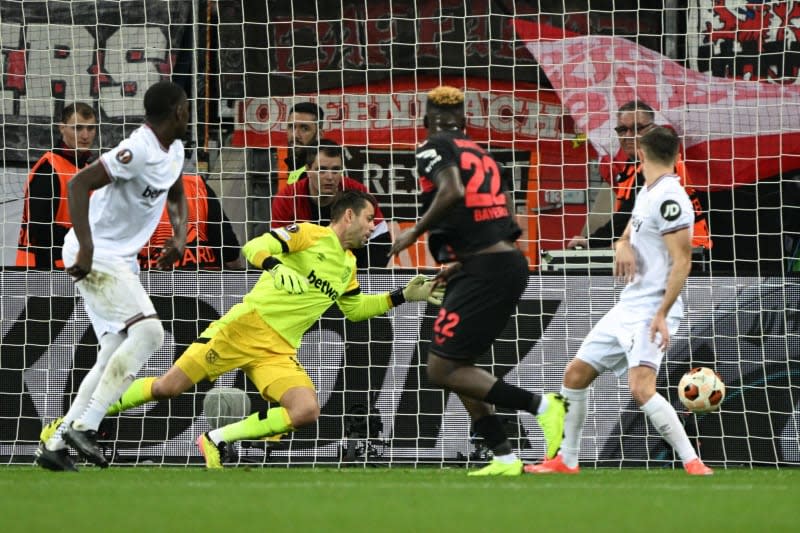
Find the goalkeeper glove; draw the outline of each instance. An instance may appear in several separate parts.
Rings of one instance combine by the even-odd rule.
[[[308,284],[307,279],[303,278],[300,274],[291,268],[281,263],[279,263],[269,271],[273,278],[274,286],[276,289],[283,290],[288,293],[293,294],[303,294],[308,288]]]
[[[441,305],[443,297],[445,292],[445,288],[441,286],[434,287],[435,280],[429,280],[425,275],[419,274],[409,281],[405,288],[401,291],[405,300],[410,302],[419,301],[427,301],[434,305]]]

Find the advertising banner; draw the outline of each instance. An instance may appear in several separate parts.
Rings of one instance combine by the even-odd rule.
[[[700,446],[703,460],[728,464],[800,464],[800,445],[797,397],[800,386],[800,288],[779,278],[690,278],[685,294],[687,314],[664,362],[658,381],[659,390],[678,410],[694,443]],[[477,450],[470,437],[469,418],[455,395],[446,394],[428,382],[423,368],[436,309],[426,304],[406,304],[381,317],[359,323],[346,322],[338,311],[330,311],[305,335],[298,357],[317,387],[323,414],[318,423],[274,443],[248,443],[239,451],[243,458],[258,462],[323,462],[340,460],[355,426],[370,427],[362,446],[375,447],[361,459],[381,463],[445,463],[461,461]],[[2,331],[0,381],[0,462],[30,463],[42,424],[63,414],[96,356],[96,342],[83,306],[66,273],[2,272]],[[517,312],[493,347],[478,363],[512,383],[537,392],[559,390],[563,371],[591,327],[612,306],[620,288],[607,276],[532,275]],[[248,390],[255,410],[266,406],[240,372],[234,372],[167,402],[149,404],[109,419],[106,438],[120,462],[183,464],[201,461],[193,440],[208,427],[202,411],[204,393],[212,387],[233,386]],[[240,300],[257,278],[258,273],[147,273],[141,275],[167,332],[164,343],[139,374],[160,376],[210,322]],[[659,464],[673,460],[672,453],[631,399],[626,384],[607,374],[596,381],[592,390],[581,458],[586,464],[607,465]],[[678,401],[676,387],[681,375],[693,366],[712,366],[728,385],[722,412],[688,416]],[[532,415],[502,412],[510,434],[526,460],[539,460],[544,452],[541,434]],[[408,281],[410,273],[361,276],[364,292],[386,291]]]

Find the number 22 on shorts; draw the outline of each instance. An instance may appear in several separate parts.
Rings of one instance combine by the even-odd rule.
[[[433,340],[435,344],[441,345],[448,339],[453,337],[454,333],[453,328],[460,322],[460,316],[454,312],[449,312],[442,307],[433,326],[434,336]]]

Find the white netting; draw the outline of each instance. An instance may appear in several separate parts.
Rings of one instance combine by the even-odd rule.
[[[697,275],[688,281],[686,319],[658,380],[662,392],[678,407],[675,384],[689,366],[714,366],[729,385],[722,413],[684,418],[705,459],[732,464],[796,464],[800,455],[796,417],[800,368],[797,332],[799,245],[800,99],[800,2],[745,3],[698,0],[656,2],[645,10],[635,2],[571,2],[453,1],[207,2],[141,0],[137,2],[3,2],[0,7],[2,183],[2,341],[0,345],[0,457],[7,462],[29,461],[42,423],[62,414],[94,358],[96,343],[81,305],[64,273],[13,271],[28,170],[57,140],[62,108],[78,100],[95,107],[100,125],[96,148],[106,151],[141,123],[143,91],[156,80],[170,78],[185,86],[193,104],[194,122],[187,169],[201,173],[217,195],[240,243],[266,229],[272,217],[271,202],[291,171],[286,133],[291,107],[313,101],[324,110],[320,136],[345,144],[347,173],[376,195],[393,234],[419,218],[414,148],[425,137],[421,119],[425,91],[444,82],[465,89],[468,134],[491,149],[514,188],[515,208],[523,233],[520,243],[532,266],[531,281],[518,313],[483,364],[530,390],[558,390],[564,367],[593,323],[609,308],[619,290],[608,276],[608,246],[564,254],[568,241],[604,226],[614,208],[613,192],[602,176],[614,181],[618,156],[617,108],[629,100],[643,100],[655,109],[655,121],[672,126],[682,137],[688,179],[707,219],[714,248],[697,251]],[[460,462],[473,453],[467,416],[457,400],[429,387],[420,359],[433,319],[421,306],[410,306],[357,326],[333,313],[307,334],[299,356],[320,390],[321,422],[279,443],[247,443],[240,456],[258,462],[324,462],[366,458],[375,462]],[[208,322],[242,299],[258,272],[142,274],[168,332],[167,340],[141,373],[158,376]],[[605,374],[593,389],[581,458],[588,463],[657,465],[672,460],[671,452],[635,407],[624,384]],[[192,439],[207,427],[201,409],[205,385],[177,400],[112,419],[110,436],[122,461],[199,462]],[[383,270],[361,274],[367,292],[385,291],[408,279],[408,270],[435,266],[422,241]],[[539,459],[543,443],[531,417],[507,415],[509,431],[525,459]],[[264,404],[240,372],[221,378],[217,385],[247,388],[255,407]]]

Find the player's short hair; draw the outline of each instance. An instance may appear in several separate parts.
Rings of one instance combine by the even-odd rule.
[[[343,216],[347,209],[351,209],[357,214],[370,203],[377,211],[377,201],[373,195],[367,192],[355,189],[348,189],[338,192],[335,196],[331,208],[331,221],[337,221]]]
[[[295,113],[302,113],[314,115],[316,119],[320,124],[324,118],[324,111],[322,107],[312,102],[301,102],[294,105],[290,110],[290,114]]]
[[[451,86],[440,86],[430,90],[427,94],[427,110],[463,111],[464,105],[464,93],[460,90]]]
[[[95,110],[89,105],[83,102],[76,102],[65,107],[64,108],[61,114],[61,123],[64,124],[75,114],[84,119],[98,119]]]
[[[644,151],[648,158],[654,162],[666,165],[673,165],[678,154],[680,142],[678,135],[672,129],[661,126],[656,126],[642,135],[639,140],[639,147]]]
[[[643,112],[647,116],[650,121],[655,121],[655,113],[653,108],[642,100],[633,100],[626,103],[619,107],[618,113],[629,112]]]
[[[158,123],[168,119],[172,116],[175,109],[187,96],[182,87],[170,81],[159,81],[148,88],[144,97],[144,102],[145,114],[148,121]]]

